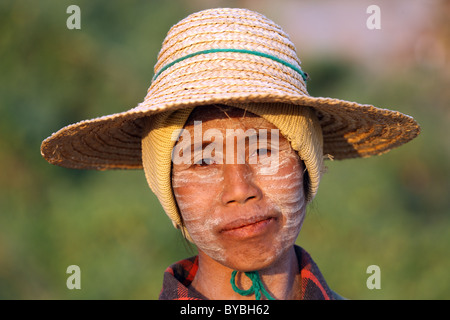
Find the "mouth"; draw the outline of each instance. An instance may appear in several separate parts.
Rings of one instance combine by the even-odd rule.
[[[228,237],[237,238],[248,238],[257,236],[262,234],[269,230],[269,228],[275,224],[276,218],[271,216],[256,216],[248,218],[241,218],[233,221],[225,225],[220,231],[221,234]]]

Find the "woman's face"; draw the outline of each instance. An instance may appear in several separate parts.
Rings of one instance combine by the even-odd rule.
[[[224,110],[214,107],[196,109],[186,124],[184,131],[174,149],[172,176],[172,183],[174,194],[186,228],[199,250],[199,254],[205,254],[214,260],[229,268],[241,271],[250,271],[262,269],[271,265],[293,245],[299,233],[304,219],[306,203],[303,187],[303,163],[287,141],[272,124],[262,118],[235,108]],[[256,139],[247,138],[241,133],[256,134]],[[184,162],[175,156],[184,155]],[[236,137],[230,138],[233,133]]]

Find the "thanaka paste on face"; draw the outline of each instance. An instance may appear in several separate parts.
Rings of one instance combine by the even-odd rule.
[[[191,167],[174,165],[172,180],[174,193],[185,225],[193,241],[200,250],[216,261],[226,266],[235,265],[235,263],[227,252],[227,248],[220,241],[215,233],[218,227],[222,225],[227,221],[227,217],[220,215],[221,193],[221,186],[224,182],[223,169],[222,165],[210,166],[204,171],[202,167],[195,171]],[[290,146],[287,140],[280,136],[279,157],[275,174],[261,174],[268,163],[244,164],[248,167],[242,174],[242,179],[252,184],[254,188],[258,188],[264,198],[264,210],[280,213],[280,222],[281,227],[275,236],[274,250],[278,256],[293,245],[299,233],[304,217],[306,203],[303,190],[303,170],[301,162],[297,154]],[[229,127],[246,129],[250,126],[257,126],[261,128],[272,129],[272,125],[262,118],[254,117],[242,118],[235,117],[214,120],[214,125],[219,125],[222,131]],[[272,256],[264,257],[260,256],[259,265],[276,258]],[[203,196],[211,190],[217,191],[210,194],[208,199]],[[187,124],[185,128],[192,131],[192,125]],[[202,123],[208,124],[208,120]],[[250,264],[248,268],[253,268]]]

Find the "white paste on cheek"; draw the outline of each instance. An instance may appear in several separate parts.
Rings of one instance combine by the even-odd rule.
[[[172,185],[177,203],[183,215],[183,212],[187,212],[189,214],[191,210],[189,209],[196,209],[199,204],[201,200],[201,195],[200,198],[198,192],[191,192],[189,191],[196,182],[201,181],[201,188],[209,188],[216,183],[221,180],[217,169],[212,168],[211,170],[186,170],[178,172],[174,172],[172,180]],[[201,191],[198,187],[196,191]],[[183,190],[188,190],[187,192],[183,192]]]
[[[279,208],[282,214],[284,222],[282,229],[277,236],[277,240],[279,248],[278,251],[282,251],[294,243],[302,226],[306,204],[303,187],[303,170],[296,153],[291,148],[287,151],[282,151],[279,156],[280,160],[278,166],[277,174],[273,175],[258,175],[260,184],[265,186],[264,188],[265,196]]]
[[[210,167],[197,170],[187,170],[179,172],[174,171],[172,182],[175,197],[186,227],[196,246],[216,261],[224,262],[224,249],[216,238],[213,231],[216,226],[221,223],[221,218],[215,218],[214,209],[220,204],[220,193],[218,189],[224,179],[219,168]]]

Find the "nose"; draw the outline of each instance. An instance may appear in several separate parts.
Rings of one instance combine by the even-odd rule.
[[[260,189],[253,181],[253,175],[250,167],[246,164],[225,164],[223,167],[223,182],[224,186],[221,199],[224,205],[243,204],[249,201],[254,201],[262,198],[262,193]]]

